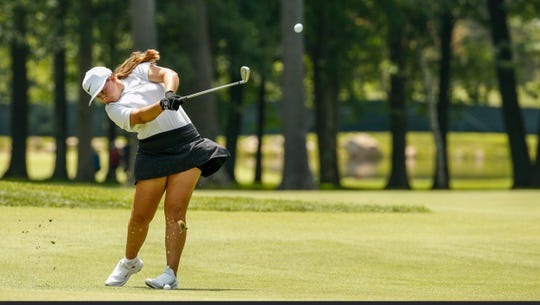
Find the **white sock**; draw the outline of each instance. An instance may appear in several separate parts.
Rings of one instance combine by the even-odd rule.
[[[138,256],[137,256],[133,259],[129,259],[125,258],[126,263],[130,265],[135,264],[137,261],[138,263],[139,258],[138,260]]]

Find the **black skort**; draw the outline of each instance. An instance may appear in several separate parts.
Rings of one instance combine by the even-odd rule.
[[[201,175],[206,178],[216,172],[224,163],[230,154],[227,149],[211,140],[206,138],[202,138],[193,124],[188,125],[172,130],[157,134],[145,139],[139,140],[138,150],[136,155],[134,171],[135,184],[140,180],[163,177],[188,170],[197,166],[202,171]]]

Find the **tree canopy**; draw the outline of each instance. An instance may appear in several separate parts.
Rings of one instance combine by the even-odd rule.
[[[313,131],[318,138],[319,164],[301,179],[310,179],[312,173],[316,184],[328,184],[338,187],[340,178],[336,139],[344,120],[359,121],[370,115],[361,111],[363,104],[375,101],[385,101],[393,138],[392,170],[387,188],[409,188],[404,160],[407,128],[404,113],[412,104],[427,108],[430,100],[438,106],[431,118],[439,122],[441,142],[439,160],[444,161],[450,108],[465,105],[489,105],[502,107],[515,173],[514,187],[532,187],[540,175],[538,162],[530,159],[524,139],[523,123],[519,116],[519,109],[525,106],[538,108],[540,51],[540,5],[537,1],[517,0],[459,0],[443,1],[411,0],[388,0],[294,1],[301,15],[283,7],[292,1],[207,0],[191,1],[162,0],[139,2],[153,7],[155,17],[145,23],[144,29],[155,27],[157,48],[163,56],[158,64],[172,67],[180,73],[182,93],[188,94],[212,85],[233,81],[242,65],[250,66],[252,74],[249,86],[219,92],[206,103],[187,106],[201,130],[210,137],[225,136],[229,149],[234,152],[238,134],[244,129],[256,133],[257,126],[242,127],[249,110],[262,103],[285,111],[281,113],[267,113],[258,125],[275,128],[284,135]],[[28,125],[36,124],[35,119],[27,120],[27,105],[57,106],[56,116],[62,116],[61,102],[78,108],[77,124],[81,158],[78,170],[83,181],[92,180],[89,154],[94,121],[83,106],[85,97],[80,85],[84,69],[92,65],[105,65],[114,68],[135,49],[147,31],[133,29],[141,20],[131,6],[134,2],[107,0],[68,1],[64,0],[37,1],[21,0],[0,3],[0,86],[0,105],[10,105],[12,110],[13,162],[21,165]],[[287,167],[301,164],[306,155],[301,152],[305,139],[295,136],[294,154],[286,158]],[[314,121],[306,122],[305,130],[295,125],[303,116],[296,111],[313,112]],[[25,167],[14,167],[6,175],[24,176]],[[298,22],[304,22],[304,31],[296,34],[291,26]],[[227,173],[234,182],[234,161]],[[518,177],[527,168],[533,174],[528,177]],[[292,178],[297,171],[285,174],[285,178]],[[56,133],[64,126],[65,122],[56,126]],[[57,76],[62,70],[64,85]],[[300,108],[286,108],[297,102]],[[447,189],[449,183],[435,183]],[[447,168],[442,177],[449,179]],[[344,115],[344,107],[353,110]],[[111,135],[122,133],[118,128]]]

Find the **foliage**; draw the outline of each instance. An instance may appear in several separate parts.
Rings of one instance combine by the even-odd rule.
[[[260,72],[269,76],[275,61],[279,61],[279,32],[277,20],[277,1],[254,2],[237,0],[221,1],[208,0],[209,26],[216,69],[216,80],[223,81],[229,77],[225,67],[238,65],[230,60],[242,61],[253,66],[254,82]],[[384,22],[381,16],[381,4],[375,1],[346,0],[329,6],[329,11],[342,10],[341,17],[334,19],[335,25],[334,39],[327,42],[337,49],[342,49],[344,55],[328,58],[339,71],[348,72],[343,74],[341,99],[361,100],[385,93],[387,68],[384,57]],[[442,5],[451,5],[458,20],[458,29],[454,42],[453,80],[458,94],[456,102],[480,103],[495,102],[489,93],[495,86],[493,71],[485,68],[491,66],[491,50],[486,32],[487,20],[485,9],[481,1],[456,0],[449,2],[430,2],[409,0],[400,4],[423,10],[413,11],[421,25],[423,18],[432,18],[427,13],[435,11]],[[56,47],[62,44],[68,44],[69,98],[74,99],[73,88],[78,88],[75,66],[77,37],[75,27],[78,2],[51,0],[47,1],[16,1],[30,10],[28,22],[33,25],[27,38],[32,47],[30,69],[33,83],[31,97],[32,102],[48,103],[51,99],[52,76],[49,56]],[[536,16],[539,9],[535,2],[519,0],[509,2],[520,85],[527,96],[533,97],[539,94],[535,85],[538,49],[535,37],[540,33]],[[108,0],[94,0],[96,24],[96,64],[109,64],[115,66],[130,50],[129,12],[126,3]],[[189,12],[177,12],[175,1],[156,1],[159,32],[159,45],[163,54],[176,54],[162,58],[163,65],[168,65],[184,72],[187,78],[195,72],[190,69],[178,40],[186,29],[181,21],[190,17]],[[10,17],[15,1],[3,1],[0,7],[0,39],[5,42],[18,35],[11,30]],[[59,5],[68,5],[67,33],[65,37],[56,36],[55,11]],[[314,6],[327,4],[314,1],[306,1],[306,44],[311,44],[317,28],[310,14]],[[0,62],[0,76],[5,81],[0,82],[0,102],[6,102],[9,79],[7,55]],[[414,40],[421,39],[426,36],[421,27],[415,27]],[[111,41],[115,41],[119,47],[116,54],[111,56]],[[1,47],[0,52],[6,52],[5,47]],[[270,81],[276,84],[277,78]],[[421,82],[417,76],[414,81]]]
[[[314,14],[321,6],[332,22],[331,38],[324,43],[330,50],[321,66],[327,81],[339,81],[339,103],[347,103],[350,110],[346,120],[361,120],[370,114],[362,112],[362,103],[371,100],[387,99],[389,77],[396,69],[389,61],[386,43],[389,21],[393,18],[406,18],[408,23],[408,47],[411,51],[407,56],[407,79],[410,98],[422,102],[424,98],[417,55],[420,48],[430,50],[430,74],[436,75],[439,45],[432,35],[437,27],[438,12],[448,8],[456,19],[456,28],[452,45],[453,57],[451,67],[453,108],[459,103],[500,105],[500,99],[497,95],[491,43],[489,39],[489,20],[484,1],[464,0],[433,1],[413,0],[344,0],[335,2],[304,1],[305,10],[304,31],[307,52],[304,57],[307,72],[304,83],[308,91],[306,96],[309,103],[312,97],[314,66],[309,50],[314,49],[319,27]],[[51,105],[53,97],[52,55],[59,46],[67,46],[67,97],[70,103],[76,101],[80,87],[80,72],[78,68],[78,13],[80,9],[80,1],[55,0],[37,1],[0,1],[0,103],[11,103],[9,42],[15,39],[25,40],[31,48],[27,65],[30,79],[29,102]],[[266,77],[267,102],[280,103],[282,96],[280,80],[283,72],[282,51],[279,26],[279,1],[206,0],[215,83],[228,82],[240,64],[252,67],[252,80],[245,90],[244,116],[253,116],[250,106],[255,101],[262,74]],[[521,106],[538,107],[540,54],[538,41],[540,34],[538,14],[540,7],[537,1],[513,0],[506,2],[513,45],[515,69]],[[94,63],[114,67],[130,53],[132,44],[128,3],[114,0],[92,0],[93,11]],[[193,30],[185,26],[194,13],[180,10],[177,0],[156,0],[156,23],[158,27],[159,48],[162,54],[161,64],[181,71],[182,82],[186,83],[196,73],[186,55],[182,37]],[[13,7],[23,7],[27,12],[28,33],[23,38],[13,28]],[[66,33],[60,34],[57,13],[60,6],[67,8]],[[267,127],[281,127],[280,113],[271,112],[265,123]],[[231,102],[226,92],[218,92],[218,110]],[[41,115],[31,115],[31,124],[47,124]],[[220,111],[219,125],[224,127],[227,119],[224,111]],[[386,20],[384,12],[389,12],[392,18]]]
[[[275,18],[279,12],[279,1],[269,1],[257,2],[253,1],[231,0],[226,1],[218,0],[208,0],[209,31],[213,41],[210,47],[212,52],[216,76],[220,83],[226,83],[236,81],[229,76],[238,74],[238,68],[244,65],[250,67],[252,73],[249,87],[258,88],[261,84],[261,76],[265,75],[267,82],[278,83],[279,79],[272,75],[273,62],[280,60],[279,47],[276,43],[279,39],[279,18]],[[231,96],[225,90],[217,94],[219,101],[219,119],[223,126],[227,126],[227,110],[229,106],[237,107],[239,106],[231,101]],[[257,91],[247,89],[240,111],[244,110],[257,100]],[[268,95],[280,94],[275,90],[269,89]],[[271,121],[276,123],[276,117]]]

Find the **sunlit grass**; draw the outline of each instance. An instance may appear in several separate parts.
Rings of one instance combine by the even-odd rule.
[[[139,254],[145,263],[143,270],[132,277],[124,287],[108,288],[102,283],[123,255],[132,187],[73,183],[0,181],[0,213],[3,272],[0,278],[0,299],[4,301],[153,301],[293,301],[335,301],[340,300],[363,301],[533,301],[539,298],[540,211],[538,190],[480,190],[424,191],[337,190],[317,191],[195,190],[188,214],[188,238],[179,269],[180,290],[158,291],[145,287],[143,279],[161,274],[165,263],[164,234],[165,222],[162,203],[152,222],[146,241]]]
[[[85,185],[65,183],[39,183],[8,181],[0,181],[0,205],[9,206],[63,207],[76,208],[130,208],[133,190],[129,187],[103,187],[96,185]],[[418,205],[401,205],[357,204],[353,202],[339,201],[328,203],[315,203],[301,198],[289,199],[257,199],[239,195],[234,197],[228,196],[217,196],[211,197],[205,196],[193,198],[190,204],[190,210],[227,211],[284,212],[325,212],[348,213],[401,213],[430,212],[426,207]]]

